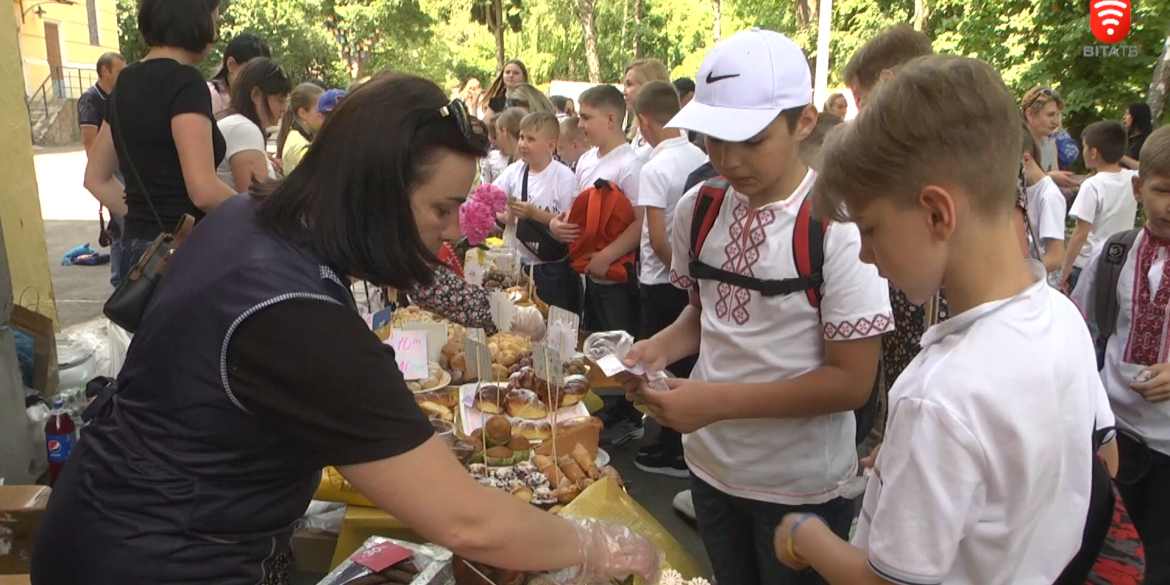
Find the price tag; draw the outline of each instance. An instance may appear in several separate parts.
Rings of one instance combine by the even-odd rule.
[[[485,331],[481,328],[471,328],[467,330],[468,339],[472,339],[482,344],[487,344]]]
[[[354,562],[375,572],[380,572],[412,557],[413,553],[409,550],[389,542],[385,542],[368,547],[353,556]]]
[[[480,382],[488,382],[492,381],[492,360],[489,348],[484,344],[469,338],[464,341],[465,357],[468,371],[474,373]]]
[[[417,331],[392,330],[390,337],[385,342],[394,349],[398,366],[406,380],[415,380],[426,379],[428,375],[427,342],[427,331]]]
[[[560,352],[543,344],[534,344],[533,349],[533,361],[536,377],[540,379],[544,380],[554,387],[561,387],[563,383],[563,366]]]
[[[552,306],[549,311],[548,328],[546,336],[546,343],[555,349],[563,356],[571,356],[575,354],[578,344],[578,335],[580,316],[560,307]]]
[[[490,308],[492,317],[495,324],[499,331],[504,332],[510,331],[511,327],[512,316],[514,311],[514,304],[509,298],[507,293],[503,291],[492,291],[490,298]]]
[[[429,361],[439,361],[443,347],[447,341],[448,335],[447,327],[443,323],[427,322],[404,323],[401,330],[408,331],[422,331],[427,333],[427,357]]]

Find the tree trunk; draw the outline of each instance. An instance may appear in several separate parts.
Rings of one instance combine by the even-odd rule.
[[[596,84],[601,83],[601,74],[597,43],[595,23],[595,0],[577,0],[579,18],[582,24],[586,55],[589,72],[589,82]]]
[[[626,46],[629,17],[629,0],[622,0],[623,6],[623,10],[621,30],[619,40],[619,44],[620,54],[624,55],[626,52]]]
[[[915,11],[913,17],[913,27],[916,31],[925,32],[930,16],[930,8],[927,0],[915,0]]]
[[[808,0],[795,0],[795,8],[796,24],[798,29],[804,29],[809,25],[810,19],[810,8]]]
[[[717,43],[721,40],[721,0],[713,0],[713,13],[714,17],[713,28],[713,34],[714,42]]]
[[[643,58],[641,25],[644,15],[644,0],[635,0],[635,22],[636,26],[634,32],[634,52],[635,58]]]
[[[1151,109],[1154,123],[1158,124],[1164,117],[1168,96],[1170,92],[1170,34],[1165,39],[1162,53],[1154,69],[1153,76],[1148,95],[1148,103]]]
[[[505,42],[504,34],[506,24],[504,20],[504,13],[502,0],[492,0],[492,9],[491,23],[496,40],[497,56],[497,71],[503,71],[506,59]]]

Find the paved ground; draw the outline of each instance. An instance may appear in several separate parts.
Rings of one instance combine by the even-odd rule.
[[[88,242],[97,249],[97,203],[82,186],[86,154],[78,147],[36,151],[35,161],[51,271],[62,329],[82,324],[101,317],[102,305],[112,291],[109,281],[109,267],[60,266],[60,261],[65,251]],[[676,493],[687,486],[687,481],[640,472],[632,463],[638,447],[650,441],[657,431],[651,422],[651,429],[642,443],[633,443],[609,450],[614,463],[625,479],[629,493],[652,514],[696,556],[709,573],[709,564],[697,534],[691,525],[673,512],[671,502]],[[312,585],[318,576],[300,575],[293,580],[296,585]]]

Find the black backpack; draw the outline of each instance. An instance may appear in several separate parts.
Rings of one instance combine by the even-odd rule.
[[[765,280],[730,272],[699,261],[699,253],[718,215],[730,183],[718,176],[705,179],[696,200],[690,235],[690,255],[688,269],[698,288],[698,280],[712,280],[755,291],[767,297],[803,292],[812,306],[818,309],[822,298],[824,251],[824,237],[828,222],[813,220],[811,213],[811,200],[806,197],[798,212],[796,226],[793,232],[793,251],[798,277],[775,280]],[[856,426],[855,444],[862,444],[877,420],[879,388],[877,376],[866,404],[854,411]],[[691,180],[709,167],[708,172],[715,174],[714,168],[708,163],[688,177],[688,192],[698,181],[692,184]]]
[[[1117,296],[1117,288],[1122,268],[1141,228],[1137,228],[1114,234],[1108,238],[1102,252],[1098,257],[1094,283],[1094,298],[1090,301],[1094,303],[1095,321],[1098,329],[1095,341],[1098,370],[1103,369],[1107,342],[1115,331],[1119,308]]]

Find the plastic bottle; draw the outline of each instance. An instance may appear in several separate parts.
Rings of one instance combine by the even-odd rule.
[[[63,400],[59,398],[54,398],[52,410],[45,426],[45,433],[49,471],[49,486],[53,486],[72,451],[76,440],[76,427],[71,417],[65,408]]]

